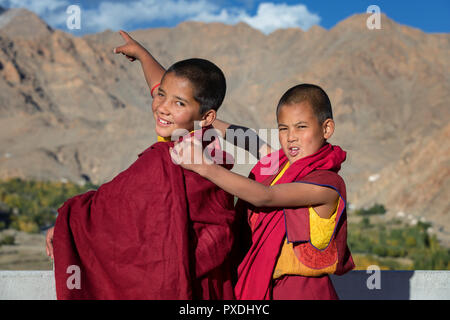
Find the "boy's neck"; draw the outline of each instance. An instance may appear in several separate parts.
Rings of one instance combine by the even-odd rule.
[[[171,136],[167,137],[163,137],[158,135],[157,137],[157,141],[160,142],[168,142],[172,141],[172,137]],[[195,131],[203,129],[201,128],[196,130],[194,129],[189,132],[189,134],[191,134]]]

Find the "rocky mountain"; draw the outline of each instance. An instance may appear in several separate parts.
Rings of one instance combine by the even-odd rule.
[[[305,82],[318,84],[327,91],[332,102],[337,127],[335,135],[330,142],[341,145],[349,154],[341,172],[347,183],[349,203],[358,208],[380,202],[388,208],[388,216],[404,215],[430,220],[444,243],[450,244],[449,194],[450,152],[449,148],[450,48],[450,34],[429,34],[397,23],[383,15],[381,30],[369,30],[366,26],[367,14],[350,16],[330,30],[315,26],[305,32],[299,29],[284,29],[266,35],[242,23],[232,26],[216,23],[185,22],[174,28],[147,29],[130,32],[166,67],[183,58],[200,57],[212,60],[224,70],[228,82],[227,97],[218,115],[224,120],[256,128],[276,128],[275,107],[282,94],[293,85]],[[51,28],[35,15],[25,9],[11,9],[0,13],[0,178],[18,177],[59,180],[105,182],[130,165],[136,158],[137,154],[155,141],[154,124],[150,112],[151,98],[138,62],[131,63],[121,55],[115,55],[111,49],[123,43],[118,33],[110,31],[79,37]],[[245,174],[250,166],[242,166],[238,171]]]

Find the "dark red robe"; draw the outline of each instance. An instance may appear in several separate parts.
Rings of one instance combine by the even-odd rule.
[[[347,230],[345,203],[346,197],[344,181],[337,173],[346,156],[345,152],[337,146],[333,146],[327,143],[317,153],[298,160],[290,166],[276,184],[297,182],[315,184],[335,189],[339,194],[341,199],[336,218],[335,230],[329,245],[323,251],[313,247],[310,240],[309,212],[307,208],[258,208],[239,202],[237,207],[246,210],[252,231],[252,243],[250,249],[240,265],[238,271],[238,279],[235,291],[237,299],[251,300],[274,299],[330,299],[337,298],[330,280],[326,272],[320,271],[332,268],[334,274],[342,274],[354,268],[354,264],[346,242]],[[318,274],[314,277],[290,276],[273,281],[273,274],[285,237],[290,242],[294,243],[294,252],[301,263],[311,272]],[[250,174],[250,178],[269,186],[287,162],[287,156],[280,150],[264,158],[253,168]]]
[[[230,261],[234,238],[233,227],[236,222],[232,196],[197,174],[172,163],[168,150],[173,143],[159,142],[144,151],[132,165],[109,182],[101,185],[97,191],[91,191],[71,198],[59,209],[54,232],[54,252],[56,291],[58,299],[233,299],[233,266]],[[79,266],[81,289],[71,288],[66,283],[73,281],[70,265]]]

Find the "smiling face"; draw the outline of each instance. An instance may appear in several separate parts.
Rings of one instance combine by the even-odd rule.
[[[332,119],[325,120],[323,124],[319,123],[318,119],[308,101],[304,101],[299,103],[289,104],[281,106],[278,112],[278,120],[279,138],[281,146],[288,159],[291,164],[297,160],[316,153],[324,144],[328,138],[330,138],[334,131],[334,123]]]
[[[172,133],[177,129],[184,129],[190,131],[194,130],[194,121],[199,121],[203,119],[200,113],[200,105],[194,98],[194,93],[191,83],[188,79],[176,76],[172,71],[165,74],[157,93],[154,98],[152,105],[152,109],[156,125],[155,129],[157,134],[162,137],[171,137]]]

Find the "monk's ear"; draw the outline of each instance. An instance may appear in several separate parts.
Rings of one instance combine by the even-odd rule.
[[[322,125],[324,139],[329,139],[333,135],[335,128],[335,123],[333,119],[329,118],[330,119],[326,119]]]
[[[216,111],[212,109],[209,110],[203,114],[201,122],[201,126],[204,127],[206,127],[210,125],[216,120]]]

